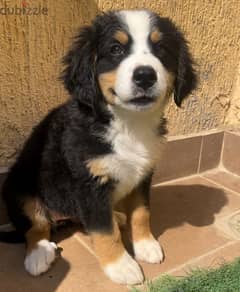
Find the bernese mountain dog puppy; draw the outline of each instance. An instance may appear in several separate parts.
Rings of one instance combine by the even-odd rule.
[[[31,274],[35,276],[47,271],[56,258],[56,244],[50,241],[51,225],[59,218],[67,218],[82,224],[91,237],[97,259],[106,275],[115,282],[125,284],[141,283],[144,277],[138,263],[126,250],[122,242],[119,226],[124,215],[129,228],[135,259],[153,263],[160,263],[163,259],[163,252],[158,242],[151,233],[149,221],[149,193],[154,167],[162,151],[165,129],[164,108],[172,93],[176,104],[180,106],[183,99],[196,87],[196,76],[186,40],[177,27],[168,19],[146,10],[123,10],[109,12],[97,16],[91,25],[83,27],[63,60],[64,66],[61,78],[71,97],[67,102],[54,109],[36,126],[15,163],[12,167],[4,184],[2,192],[10,219],[16,229],[15,234],[25,239],[26,245],[25,269]],[[12,233],[1,233],[1,240],[14,241]]]

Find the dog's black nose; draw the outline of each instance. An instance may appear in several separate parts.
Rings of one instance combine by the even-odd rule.
[[[135,83],[137,86],[142,88],[145,90],[149,88],[154,85],[154,84],[157,80],[157,76],[155,71],[152,67],[148,66],[138,66],[134,71],[133,75],[133,79]]]

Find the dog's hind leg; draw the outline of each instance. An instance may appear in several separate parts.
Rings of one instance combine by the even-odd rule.
[[[41,274],[47,271],[56,258],[56,254],[57,246],[54,242],[50,242],[50,232],[51,226],[46,214],[38,200],[34,199],[29,199],[24,202],[24,215],[30,219],[32,227],[25,233],[26,243],[26,255],[24,263],[26,269],[31,275],[36,276]]]

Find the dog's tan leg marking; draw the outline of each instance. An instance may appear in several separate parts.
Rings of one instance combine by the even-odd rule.
[[[98,159],[94,159],[87,162],[87,168],[88,168],[90,172],[93,177],[98,177],[99,179],[100,184],[104,184],[108,182],[109,179],[106,168],[105,168],[101,159],[102,158],[96,158]]]
[[[131,215],[131,229],[133,241],[138,241],[143,239],[147,239],[151,237],[152,236],[150,228],[150,213],[146,206],[139,206],[135,209],[134,209]]]
[[[111,280],[117,283],[124,284],[135,284],[143,282],[143,275],[139,266],[135,260],[128,254],[124,247],[122,242],[121,235],[115,215],[113,215],[113,227],[111,233],[99,233],[95,232],[91,234],[95,253],[99,261],[99,262],[105,273]]]
[[[128,207],[128,218],[131,229],[131,234],[135,256],[138,260],[142,260],[151,263],[160,263],[163,259],[163,253],[158,241],[154,238],[151,232],[150,225],[150,212],[148,207],[144,205],[144,200],[140,190],[136,190],[130,195],[129,199],[130,203]]]
[[[42,207],[38,200],[34,199],[28,199],[24,204],[24,212],[26,216],[30,219],[32,224],[31,228],[27,231],[25,235],[26,241],[26,255],[24,263],[26,270],[32,275],[36,276],[46,272],[54,261],[56,257],[56,251],[57,247],[55,243],[50,241],[50,225],[48,220],[45,215],[45,212]]]

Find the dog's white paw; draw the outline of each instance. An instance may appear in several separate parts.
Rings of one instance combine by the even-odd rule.
[[[164,255],[161,247],[158,241],[153,238],[148,238],[150,239],[143,239],[136,242],[135,241],[133,245],[134,249],[135,257],[137,260],[141,260],[150,263],[159,263],[163,261]]]
[[[126,252],[124,252],[124,254],[117,260],[113,263],[109,264],[104,267],[104,271],[107,276],[113,281],[120,284],[124,284],[129,285],[138,284],[143,282],[144,278],[143,274],[137,262]]]
[[[37,247],[32,250],[26,257],[24,263],[25,268],[31,275],[36,276],[41,274],[47,271],[56,258],[56,254],[57,246],[54,242],[49,242],[49,241],[45,239],[43,240],[42,240],[37,243]]]

